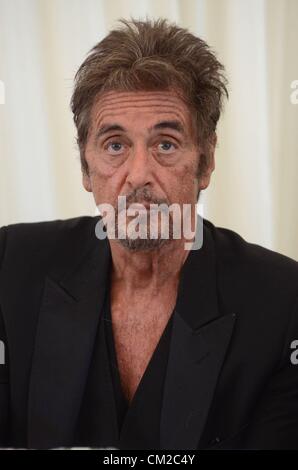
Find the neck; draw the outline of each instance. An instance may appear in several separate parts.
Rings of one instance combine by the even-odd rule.
[[[123,246],[115,240],[109,240],[112,258],[112,282],[122,288],[127,296],[132,295],[136,292],[145,291],[153,295],[161,290],[165,286],[178,286],[180,271],[190,251],[185,250],[183,240],[172,240],[170,243],[152,251],[131,251]]]

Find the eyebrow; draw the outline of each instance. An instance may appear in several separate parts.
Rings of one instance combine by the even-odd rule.
[[[156,124],[148,129],[149,131],[150,132],[154,130],[163,129],[171,129],[176,131],[182,134],[185,134],[185,130],[183,126],[180,121],[174,120],[170,121],[161,121]],[[96,141],[103,135],[112,131],[118,131],[125,132],[127,131],[124,127],[117,124],[108,124],[103,126],[97,131],[96,136]]]
[[[182,134],[185,134],[185,131],[183,126],[180,121],[174,120],[170,121],[162,121],[154,125],[153,127],[149,128],[149,131],[161,129],[168,129],[166,128],[172,129]]]

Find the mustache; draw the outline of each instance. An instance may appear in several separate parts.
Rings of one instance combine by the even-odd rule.
[[[134,190],[128,194],[124,195],[120,195],[126,197],[126,204],[128,205],[136,203],[143,204],[141,203],[154,204],[165,204],[169,206],[169,202],[164,198],[160,198],[152,194],[151,191],[145,188],[141,188],[143,189],[138,189]]]

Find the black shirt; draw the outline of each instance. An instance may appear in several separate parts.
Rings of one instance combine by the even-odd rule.
[[[117,361],[113,336],[110,307],[110,298],[109,289],[107,289],[105,302],[102,314],[99,322],[93,355],[89,371],[83,400],[74,440],[74,446],[100,447],[115,447],[119,449],[160,449],[160,418],[163,394],[163,387],[167,363],[170,342],[173,313],[170,318],[157,345],[130,404],[129,405],[123,393]]]
[[[109,360],[109,364],[113,387],[114,397],[115,404],[119,431],[121,430],[124,420],[129,408],[129,404],[125,397],[122,389],[117,361],[113,332],[111,315],[110,306],[110,293],[107,291],[105,304],[103,312],[103,319],[106,342]]]

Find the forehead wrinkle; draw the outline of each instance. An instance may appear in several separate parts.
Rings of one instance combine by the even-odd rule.
[[[96,113],[96,108],[101,108],[118,109],[119,107],[123,107],[128,106],[129,108],[136,107],[150,107],[148,108],[157,107],[174,108],[189,111],[189,109],[178,103],[174,102],[167,102],[169,101],[162,102],[161,100],[157,100],[153,103],[152,100],[142,100],[134,101],[128,100],[124,101],[107,102],[109,103],[102,102],[96,104],[95,109],[94,109]]]
[[[181,121],[186,133],[187,133],[187,129],[186,126],[187,122],[184,117],[179,111],[180,110],[176,110],[176,112],[171,111],[169,112],[165,112],[165,114],[172,114],[171,118],[168,117],[163,119],[160,115],[158,120],[159,122],[163,120],[167,121],[172,120],[177,120]],[[118,113],[113,113],[109,112],[105,114],[101,115],[102,111],[103,112],[102,110],[96,118],[95,123],[95,127],[99,129],[99,124],[103,121],[107,120],[109,118],[113,118],[111,119],[115,120]]]
[[[107,92],[103,92],[102,94],[98,95],[98,99],[103,99],[107,98],[111,96],[117,99],[119,99],[127,97],[134,95],[135,97],[148,96],[163,96],[171,98],[180,98],[178,94],[176,93],[170,92],[169,90],[151,91],[126,91],[122,92],[120,91],[112,90]]]
[[[108,101],[114,100],[133,99],[131,98],[140,99],[151,99],[155,98],[155,97],[159,99],[176,101],[179,100],[183,101],[180,96],[179,96],[175,94],[168,94],[164,93],[158,94],[154,93],[150,94],[146,93],[138,95],[138,94],[131,92],[133,93],[122,95],[117,94],[109,96],[104,95],[100,96],[97,97],[97,101],[99,101],[110,100]]]
[[[148,97],[149,92],[145,92],[146,94],[144,98],[144,92],[141,92],[143,96],[136,96],[135,92],[120,93],[122,95],[119,99],[119,93],[120,92],[116,93],[112,91],[108,94],[117,95],[110,99],[106,97],[107,93],[104,93],[94,104],[92,115],[98,116],[98,111],[100,114],[103,108],[108,111],[112,111],[115,109],[119,110],[119,108],[126,104],[131,108],[149,107],[161,107],[164,105],[168,109],[172,110],[173,108],[177,110],[179,109],[184,114],[185,110],[189,112],[189,108],[183,100],[175,94],[169,92],[167,97],[164,92],[153,92],[151,96],[155,97],[157,101],[152,103],[152,98]],[[132,93],[135,101],[133,104],[131,97]],[[159,99],[156,98],[156,94],[161,94]]]
[[[160,93],[160,96],[156,96],[156,93],[151,94],[151,96],[146,93],[144,97],[143,93],[142,96],[136,96],[136,93],[131,92],[127,93],[123,96],[115,95],[117,96],[112,95],[112,97],[108,97],[104,95],[96,100],[95,105],[100,104],[104,104],[107,100],[109,104],[114,102],[116,103],[127,102],[131,103],[133,101],[143,102],[152,101],[152,99],[156,99],[159,102],[163,101],[164,102],[175,102],[179,101],[185,105],[184,101],[176,95],[171,94],[165,95],[165,93]]]
[[[100,119],[104,119],[108,116],[117,116],[119,110],[119,106],[112,106],[108,105],[104,107],[102,107],[96,112],[95,113],[95,120],[97,123]],[[173,105],[165,107],[164,105],[156,103],[151,105],[152,106],[148,106],[149,110],[151,108],[164,108],[164,114],[176,113],[183,121],[185,120],[183,114],[182,109],[178,106]],[[144,111],[144,106],[138,105],[131,105],[133,106],[129,106],[127,112],[132,111],[136,109],[143,109]],[[159,112],[163,112],[163,111],[159,111]],[[114,113],[112,112],[115,111]]]
[[[162,91],[158,92],[139,92],[143,96],[138,95],[138,92],[118,92],[112,91],[108,93],[106,91],[94,104],[93,112],[95,128],[99,127],[100,122],[110,117],[114,120],[121,111],[126,108],[127,112],[129,112],[140,109],[149,111],[154,108],[158,110],[159,113],[172,114],[183,123],[186,133],[192,134],[192,121],[189,107],[187,105],[179,96],[170,92],[166,93]],[[132,104],[132,94],[135,101]],[[108,97],[112,95],[112,99]],[[160,98],[156,97],[160,94]]]
[[[114,106],[107,106],[103,108],[105,109],[101,109],[96,113],[96,117],[105,112],[107,112],[111,113],[111,112],[115,111],[114,115],[117,115],[117,112],[126,109],[127,112],[133,111],[136,109],[141,109],[145,111],[152,111],[153,108],[164,108],[164,111],[160,111],[158,112],[163,112],[166,114],[168,113],[172,113],[176,112],[182,115],[184,114],[180,108],[176,106],[164,107],[163,105],[159,104],[154,104],[156,105],[147,106],[145,107],[141,105],[135,105],[124,107],[118,106],[112,107]]]
[[[96,103],[94,107],[103,106],[107,104],[109,105],[109,104],[113,105],[127,103],[131,104],[132,103],[142,103],[140,104],[147,103],[161,103],[165,105],[166,106],[167,104],[171,106],[175,105],[180,107],[184,107],[188,109],[188,107],[181,102],[177,102],[177,100],[165,100],[159,99],[155,98],[157,99],[135,99],[137,100],[132,99],[114,100],[110,100],[100,101]]]

